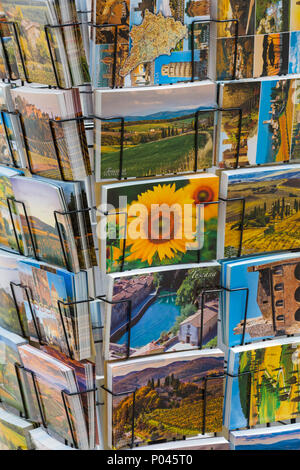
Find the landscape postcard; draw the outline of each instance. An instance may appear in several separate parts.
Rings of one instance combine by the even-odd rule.
[[[300,80],[295,80],[293,84],[294,93],[293,96],[294,109],[292,127],[291,151],[290,160],[300,160]]]
[[[256,34],[280,33],[289,31],[290,15],[290,0],[256,0]]]
[[[15,203],[11,200],[14,198],[14,194],[11,182],[14,176],[21,174],[23,172],[16,170],[12,170],[1,166],[0,171],[0,245],[5,249],[10,249],[16,252],[20,250],[23,254],[25,249],[24,244],[24,238],[19,216],[18,215],[18,210]]]
[[[290,49],[289,64],[289,68],[288,73],[291,74],[299,74],[300,72],[300,31],[294,31],[296,32],[291,32],[290,37]]]
[[[108,214],[101,218],[104,222],[98,226],[101,231],[106,220],[106,233],[100,233],[100,244],[102,255],[102,268],[106,259],[106,272],[113,272],[150,267],[216,260],[216,247],[218,208],[218,204],[204,204],[208,202],[218,201],[219,178],[209,173],[204,173],[196,176],[180,177],[170,179],[152,180],[152,182],[138,182],[119,184],[113,184],[102,187],[102,207],[108,209]],[[123,208],[119,206],[124,203],[126,198],[126,204]]]
[[[159,0],[148,2],[136,0],[123,2],[122,10],[117,1],[110,2],[110,9],[101,2],[96,3],[92,14],[96,23],[101,25],[104,21],[108,26],[104,28],[94,28],[92,33],[91,64],[93,83],[97,86],[111,86],[113,82],[118,87],[143,86],[147,85],[175,83],[179,81],[190,81],[192,76],[191,57],[191,25],[192,21],[207,20],[210,16],[210,2],[206,0],[181,0],[177,2]],[[208,46],[208,25],[195,25],[196,48],[195,63],[197,70],[196,76],[199,80],[207,77]],[[114,44],[117,40],[117,54],[114,60]],[[118,32],[111,25],[115,25],[119,19]]]
[[[299,337],[283,339],[257,343],[253,345],[230,349],[229,371],[234,377],[227,377],[226,401],[228,398],[228,404],[225,414],[225,427],[231,430],[291,419],[299,418],[300,410],[299,396],[300,392],[299,375]]]
[[[261,96],[259,116],[258,140],[260,144],[259,152],[257,152],[257,164],[283,162],[288,162],[294,155],[296,159],[295,150],[291,152],[292,131],[296,97],[299,86],[299,80],[294,80],[288,79],[286,80],[274,80],[262,81],[261,86]],[[297,138],[297,130],[296,132],[296,140]]]
[[[23,290],[17,287],[10,284],[12,283],[19,284],[20,280],[18,269],[18,259],[17,257],[4,252],[0,251],[0,326],[18,335],[22,335],[22,328],[26,333],[27,329],[27,325],[23,302]],[[16,309],[15,300],[18,304]],[[22,324],[19,324],[21,320]],[[18,312],[20,316],[19,319]]]
[[[235,167],[237,160],[238,142],[239,148],[238,162],[240,166],[251,165],[255,165],[256,161],[258,134],[259,112],[261,88],[261,82],[255,82],[253,81],[240,83],[232,82],[221,85],[220,92],[220,106],[224,109],[240,107],[242,111],[242,119],[241,136],[240,143],[238,137],[240,116],[237,111],[223,111],[221,114],[221,120],[219,128],[219,147],[218,151],[219,166],[222,168]]]
[[[106,353],[110,359],[120,359],[127,356],[129,319],[128,302],[131,301],[130,345],[129,356],[137,356],[197,348],[201,345],[207,348],[217,346],[217,327],[219,304],[219,293],[209,293],[205,294],[202,319],[201,295],[204,290],[216,288],[219,284],[219,265],[204,265],[187,269],[152,270],[149,274],[134,274],[130,276],[118,277],[111,277],[113,306],[108,308],[109,314],[105,320],[110,326],[110,337],[106,339],[110,343],[106,345]]]
[[[67,7],[61,8],[60,4],[55,7],[44,0],[2,0],[2,6],[7,19],[16,23],[22,40],[21,44],[22,54],[22,59],[17,46],[15,51],[19,74],[22,79],[26,79],[25,70],[29,81],[53,86],[57,85],[47,42],[44,26],[48,24],[71,23],[77,21],[76,9],[74,0],[68,2]],[[73,85],[80,85],[89,81],[89,76],[79,26],[64,30],[51,28],[51,33],[48,37],[60,86],[67,88]],[[71,55],[73,60],[70,65],[69,61]]]
[[[281,425],[256,429],[252,429],[240,431],[234,431],[230,433],[230,439],[232,447],[232,450],[258,450],[256,451],[265,450],[300,450],[300,428],[299,423]]]
[[[121,134],[121,121],[120,116],[124,117],[124,127],[122,153],[122,177],[140,177],[189,172],[211,167],[213,163],[214,129],[216,98],[216,88],[214,84],[206,82],[188,87],[181,86],[155,89],[130,89],[112,93],[100,91],[96,94],[96,111],[107,119],[96,122],[96,158],[100,160],[96,165],[98,178],[110,179],[119,177],[120,170]],[[195,146],[196,132],[198,142],[196,151]]]
[[[14,451],[21,450],[29,450],[32,446],[30,438],[29,431],[33,429],[33,424],[26,420],[18,417],[1,409],[0,412],[0,450],[10,450]]]
[[[244,227],[242,241],[242,255],[258,254],[266,252],[299,248],[300,209],[299,202],[300,180],[300,165],[283,165],[276,167],[268,167],[250,170],[236,170],[222,173],[220,196],[227,198],[245,198],[245,210]],[[242,200],[227,202],[226,207],[220,208],[219,223],[219,229],[224,230],[224,239],[225,257],[231,257],[237,255],[241,237],[242,207]],[[222,251],[222,236],[219,240],[220,258],[223,258]]]
[[[164,439],[168,440],[197,435],[202,432],[203,424],[203,389],[206,377],[216,377],[207,381],[205,427],[206,432],[217,432],[222,430],[223,388],[224,354],[218,349],[193,352],[185,352],[168,354],[163,356],[143,358],[123,362],[108,363],[108,381],[107,385],[114,394],[121,394],[117,397],[109,395],[107,402],[108,422],[111,430],[108,437],[108,446],[116,449],[128,446],[131,442],[132,420],[132,412],[135,420],[134,437],[135,444],[140,444],[155,440]],[[125,393],[135,389],[135,405],[133,411],[133,398],[132,393]]]
[[[217,20],[229,20],[234,18],[239,21],[238,33],[239,37],[244,36],[252,36],[255,32],[255,18],[256,0],[217,0]],[[235,35],[235,24],[232,22],[226,22],[217,24],[217,35],[219,38],[226,37],[231,37]]]
[[[276,337],[283,335],[300,333],[300,307],[299,303],[300,281],[300,257],[295,254],[289,253],[233,261],[227,264],[226,288],[233,290],[233,292],[226,291],[226,298],[224,315],[226,319],[221,326],[228,331],[224,332],[227,339],[226,344],[231,347],[241,344],[243,331],[245,327],[245,335],[244,342],[248,343],[259,340]],[[246,321],[245,323],[246,291],[234,291],[241,288],[249,289],[249,295]]]

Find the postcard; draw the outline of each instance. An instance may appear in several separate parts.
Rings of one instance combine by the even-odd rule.
[[[191,352],[187,351],[156,356],[148,356],[124,362],[113,362],[107,364],[107,387],[114,395],[107,393],[107,417],[109,429],[108,436],[108,447],[117,449],[128,446],[131,442],[132,420],[132,413],[135,412],[134,443],[140,444],[155,440],[164,439],[169,440],[195,436],[203,431],[203,386],[207,383],[206,399],[205,432],[217,432],[222,430],[223,383],[224,354],[218,349]],[[133,411],[133,393],[135,389],[135,405]],[[212,378],[206,381],[207,376]]]
[[[28,253],[27,252],[26,242],[23,231],[20,218],[17,210],[16,203],[13,202],[14,196],[12,185],[12,181],[13,177],[23,174],[21,171],[9,169],[10,168],[0,167],[0,242],[0,247],[24,254]]]
[[[298,235],[300,226],[299,207],[299,189],[300,165],[289,165],[271,166],[263,168],[222,171],[220,190],[220,196],[227,199],[236,198],[241,199],[221,204],[219,216],[218,234],[225,234],[218,237],[218,258],[237,256],[241,244],[241,255],[249,255],[281,250],[288,250],[299,247]],[[243,199],[245,202],[245,214],[242,236],[241,231]]]
[[[289,33],[277,33],[273,34],[260,34],[255,36],[254,49],[254,66],[253,77],[285,75],[288,73],[289,59],[289,49],[290,37]]]
[[[204,204],[208,202],[218,201],[219,178],[212,174],[203,173],[198,175],[165,179],[150,180],[146,182],[131,182],[120,184],[102,185],[102,212],[109,211],[105,216],[101,213],[99,229],[102,270],[109,272],[117,272],[140,268],[208,261],[216,259],[216,247],[218,204]]]
[[[107,300],[112,301],[113,305],[107,304],[105,327],[105,358],[110,359],[120,359],[127,356],[137,356],[197,348],[202,347],[209,348],[217,346],[217,327],[219,304],[219,293],[206,293],[203,299],[203,315],[202,311],[202,291],[216,289],[220,285],[219,276],[220,265],[212,263],[187,267],[148,269],[142,272],[134,271],[129,275],[109,275]],[[130,344],[129,341],[129,314],[130,316]]]
[[[79,448],[86,449],[89,447],[86,425],[80,395],[67,395],[78,391],[76,379],[73,369],[67,366],[62,362],[41,351],[29,345],[23,345],[18,348],[23,366],[35,374],[37,386],[39,392],[45,419],[48,427],[65,439],[69,442],[72,442],[71,427],[73,432],[74,438]],[[66,402],[69,413],[69,420],[67,416],[62,397],[62,389],[66,393]],[[32,397],[32,403],[36,403],[36,399],[34,395]],[[33,394],[33,387],[31,386],[29,391]],[[35,420],[40,421],[37,417],[30,417]]]
[[[2,409],[0,409],[0,450],[10,450],[14,451],[21,450],[28,450],[32,448],[32,445],[30,437],[30,431],[34,428],[33,424],[26,420],[9,413]]]
[[[11,93],[15,108],[21,114],[25,133],[24,137],[31,169],[34,174],[55,179],[80,180],[87,176],[90,172],[87,147],[84,130],[79,137],[80,128],[76,122],[50,123],[49,120],[73,119],[82,115],[80,104],[79,90],[77,88],[70,90],[52,90],[24,86],[12,89]]]
[[[300,293],[300,257],[295,253],[278,254],[233,261],[221,267],[227,271],[226,281],[224,285],[229,290],[225,292],[226,299],[222,325],[227,345],[231,347],[241,344],[243,332],[245,331],[244,344],[259,340],[276,337],[283,335],[300,333],[300,312],[298,298],[298,290]],[[248,305],[246,305],[246,289],[248,289]],[[239,291],[234,289],[245,289]]]
[[[226,380],[225,408],[224,425],[227,429],[231,430],[291,419],[299,417],[300,413],[299,390],[299,337],[291,337],[286,339],[266,341],[229,349],[228,369],[229,375]]]
[[[296,32],[291,32],[290,37],[290,43],[289,68],[288,73],[291,74],[299,74],[300,72],[300,31],[294,31]]]
[[[259,116],[258,140],[260,143],[260,149],[257,153],[257,163],[288,162],[291,157],[291,147],[292,131],[295,103],[295,99],[297,95],[295,88],[299,85],[299,80],[282,80],[262,81],[261,88],[261,96]]]
[[[300,29],[300,5],[298,0],[290,0],[290,31],[299,31]]]
[[[209,25],[200,22],[210,18],[210,0],[181,0],[176,3],[170,1],[142,2],[135,0],[125,1],[121,4],[116,1],[110,2],[110,8],[101,0],[93,3],[92,17],[98,26],[93,28],[92,33],[91,60],[91,72],[94,86],[109,86],[124,87],[175,83],[179,81],[191,80],[192,75],[191,58],[191,24],[196,21],[194,29],[194,37],[196,49],[195,60],[197,71],[196,76],[200,79],[207,78]],[[117,55],[114,54],[114,45],[117,41]]]
[[[300,434],[300,426],[298,422],[293,424],[290,424],[259,428],[260,429],[252,429],[237,431],[232,431],[230,434],[230,441],[232,450],[253,450],[257,451],[264,450],[280,450],[284,451],[289,450],[300,450],[299,440]]]
[[[11,182],[15,198],[20,201],[25,205],[30,227],[28,227],[24,211],[22,207],[18,206],[22,226],[30,254],[34,256],[34,249],[31,238],[30,233],[32,234],[36,252],[40,259],[48,262],[54,265],[62,267],[66,267],[66,262],[61,244],[58,230],[54,215],[54,211],[65,212],[64,202],[58,188],[52,184],[45,182],[41,182],[36,179],[17,177],[11,178]],[[69,249],[73,236],[67,217],[63,216],[58,218],[62,228],[60,231],[65,238],[65,249],[68,260],[75,271],[80,271],[76,262],[76,254],[73,249],[71,254]],[[45,195],[41,200],[40,194]]]
[[[0,250],[0,326],[18,335],[23,336],[23,332],[27,334],[27,324],[23,302],[23,292],[18,286],[20,283],[20,279],[18,267],[18,262],[20,258],[16,255],[10,254]]]
[[[43,0],[2,0],[3,11],[8,19],[16,23],[22,40],[22,60],[19,53],[19,49],[15,46],[15,50],[20,78],[33,82],[57,86],[44,26],[49,24],[77,23],[75,0],[70,1],[62,8],[53,1],[47,2]],[[51,29],[51,39],[48,37],[60,85],[65,88],[83,84],[89,81],[88,69],[79,26],[70,28],[58,29]]]
[[[20,363],[20,356],[18,350],[19,346],[28,343],[25,339],[0,327],[0,397],[2,404],[10,410],[15,410],[20,413],[24,414],[25,410],[23,406],[27,406],[28,402],[24,403],[22,398],[15,367],[15,363]]]
[[[217,51],[216,78],[218,81],[236,79],[244,79],[253,77],[254,46],[254,37],[252,36],[238,38],[237,45],[237,53],[235,58],[236,38],[217,38]]]
[[[286,32],[289,31],[289,20],[290,4],[290,0],[256,0],[256,35],[263,34]]]
[[[9,113],[14,111],[10,93],[11,91],[11,84],[0,83],[0,146],[1,152],[0,163],[6,165],[16,167],[25,167],[26,165],[24,159],[22,148],[22,143],[19,134],[20,130],[16,116]]]
[[[110,91],[106,90],[95,90],[95,113],[105,119],[95,121],[96,137],[96,174],[97,180],[119,178],[120,170],[123,177],[142,177],[176,173],[192,172],[196,169],[210,168],[213,164],[214,128],[216,97],[216,86],[210,80],[188,86],[180,85],[172,87],[146,88],[130,88]],[[121,117],[124,118],[123,146],[121,143]],[[195,146],[195,135],[196,131],[198,136],[198,147],[196,153]],[[122,145],[122,168],[120,168],[121,150]]]
[[[216,18],[219,20],[227,20],[236,19],[239,21],[238,36],[250,36],[254,35],[255,29],[255,0],[217,0],[217,5]],[[219,38],[226,37],[231,37],[235,35],[235,23],[225,22],[217,25],[217,35]]]
[[[39,428],[34,429],[29,432],[31,440],[33,444],[35,450],[44,451],[52,450],[56,451],[61,450],[63,451],[68,450],[75,450],[74,448],[66,445],[64,443],[49,435],[42,427],[37,427]]]
[[[239,128],[240,114],[236,111],[223,111],[220,115],[219,130],[218,157],[220,168],[235,167],[238,160],[239,166],[252,165],[256,165],[256,159],[258,136],[259,113],[261,86],[261,82],[257,81],[241,82],[230,82],[220,85],[219,103],[223,109],[234,108],[241,108],[242,112],[242,128],[241,137],[239,143]],[[238,151],[238,142],[239,144],[239,154]]]
[[[299,140],[300,132],[300,80],[296,79],[292,84],[293,90],[293,101],[294,107],[292,127],[291,149],[291,153],[290,157],[291,161],[294,160],[299,160],[300,156],[300,138]]]

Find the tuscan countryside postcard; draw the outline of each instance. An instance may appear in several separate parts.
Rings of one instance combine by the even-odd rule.
[[[246,291],[226,291],[226,297],[224,317],[225,343],[230,347],[241,344],[243,332],[245,327],[245,335],[244,342],[249,343],[255,341],[288,334],[300,334],[300,311],[299,307],[300,277],[300,257],[293,253],[284,253],[233,261],[226,264],[226,287],[232,290],[240,288],[249,288],[249,296],[246,323],[244,319],[245,313]]]
[[[205,419],[205,432],[219,432],[222,428],[223,388],[224,354],[219,349],[167,354],[159,357],[154,356],[121,362],[107,363],[107,385],[112,392],[118,396],[107,395],[107,405],[108,423],[110,430],[108,437],[109,445],[116,449],[129,445],[132,437],[132,419],[135,419],[134,438],[135,444],[140,444],[155,440],[164,439],[168,440],[197,435],[203,431],[203,419]],[[206,398],[206,413],[204,418],[203,414],[204,408],[204,386],[206,377],[212,378],[207,381]],[[135,390],[135,404],[133,408],[133,393],[127,393]]]
[[[0,412],[0,450],[28,450],[31,446],[29,431],[34,428],[33,424],[1,409]]]
[[[111,272],[149,267],[210,261],[216,259],[218,204],[204,204],[218,201],[219,178],[209,173],[204,173],[196,176],[182,177],[175,177],[171,180],[160,179],[144,182],[135,182],[102,186],[102,208],[109,213],[101,216],[102,226],[106,222],[106,228],[100,235],[100,246],[102,257],[102,269]],[[103,265],[106,260],[106,267]]]
[[[221,181],[220,196],[227,198],[240,198],[245,200],[245,213],[242,237],[242,255],[290,249],[299,247],[300,213],[300,165],[283,165],[279,167],[268,167],[248,170],[223,171]],[[242,208],[243,204],[242,199],[221,204],[219,219],[219,230],[224,233],[223,237],[219,237],[219,257],[228,257],[237,256],[241,239]]]
[[[213,166],[214,129],[216,98],[216,88],[215,84],[205,81],[200,84],[194,84],[189,87],[182,85],[171,87],[117,90],[113,92],[100,90],[96,91],[95,106],[97,115],[104,116],[104,120],[96,120],[95,124],[96,134],[96,172],[97,178],[107,179],[118,178],[121,170],[121,177],[140,177],[189,172]],[[123,137],[121,133],[121,116],[124,120]],[[122,167],[120,170],[121,146],[122,144]]]
[[[204,300],[203,317],[202,319],[201,298],[202,290],[216,288],[219,284],[220,265],[205,265],[201,267],[192,267],[188,269],[158,269],[128,276],[119,277],[111,275],[109,277],[112,293],[111,300],[109,294],[108,299],[113,301],[113,306],[108,305],[106,321],[108,325],[107,335],[110,334],[110,338],[105,335],[106,357],[110,359],[120,359],[127,356],[128,345],[130,356],[136,356],[196,348],[200,346],[207,347],[217,347],[217,325],[219,305],[219,293],[207,293]],[[128,342],[129,311],[129,301],[131,308],[130,346]]]
[[[229,372],[235,377],[229,377],[227,381],[226,396],[235,404],[232,409],[226,408],[224,426],[229,429],[235,429],[298,418],[300,413],[300,404],[299,397],[300,393],[299,374],[299,338],[287,338],[274,344],[275,341],[263,342],[230,350],[229,365]]]

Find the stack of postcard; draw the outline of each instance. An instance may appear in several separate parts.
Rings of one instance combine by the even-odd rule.
[[[22,141],[20,122],[14,112],[15,111],[11,95],[11,84],[0,83],[0,164],[16,167],[21,167],[25,168],[27,164],[23,149],[23,139]]]
[[[97,180],[105,179],[143,177],[196,171],[213,166],[213,155],[215,143],[214,136],[214,125],[216,112],[216,84],[207,80],[206,81],[189,85],[183,84],[170,87],[128,88],[116,90],[95,90],[95,114],[100,118],[95,120],[95,150],[96,166],[95,171]],[[197,148],[194,146],[197,138]]]
[[[19,175],[18,171],[0,167],[1,189],[1,214],[3,222],[1,226],[1,245],[10,248],[23,254],[33,256],[41,260],[59,267],[65,267],[74,272],[78,272],[82,269],[90,269],[95,263],[95,255],[89,210],[87,206],[85,187],[82,182],[65,182],[45,179],[40,177],[28,178]]]
[[[196,349],[200,347],[210,348],[217,346],[217,328],[219,304],[219,292],[210,292],[219,286],[220,267],[217,262],[184,266],[152,268],[131,271],[130,275],[127,273],[109,274],[106,300],[113,303],[107,303],[104,336],[104,359],[120,359],[129,356],[137,356],[175,351]]]
[[[51,90],[43,88],[34,88],[27,86],[21,86],[11,90],[14,107],[22,116],[25,143],[30,171],[35,174],[56,179],[73,180],[81,180],[91,173],[83,122],[75,120],[82,117],[79,89],[75,88],[68,90]]]
[[[196,79],[206,79],[208,74],[209,38],[209,26],[206,21],[210,18],[210,0],[181,0],[176,2],[157,0],[149,2],[134,0],[126,0],[121,4],[117,1],[93,0],[92,21],[94,25],[92,30],[90,67],[93,85],[97,87],[159,85],[176,83],[180,81],[191,81],[192,77]],[[192,34],[192,23],[194,23],[194,34]]]
[[[300,123],[299,117],[300,105],[300,80],[295,78],[278,78],[270,79],[228,82],[220,85],[219,102],[220,107],[225,109],[237,107],[242,110],[242,122],[240,137],[239,132],[240,117],[238,111],[226,111],[219,114],[218,135],[217,162],[220,167],[228,168],[235,167],[237,163],[241,166],[293,161],[300,160],[300,145],[299,141]]]
[[[87,63],[83,46],[80,26],[75,24],[78,22],[75,4],[75,0],[63,0],[59,2],[42,0],[1,0],[3,11],[7,20],[16,24],[16,28],[19,39],[15,35],[15,31],[12,24],[3,25],[2,34],[5,38],[3,45],[4,53],[2,59],[5,63],[6,77],[19,78],[26,81],[69,88],[72,86],[81,85],[90,81]],[[56,27],[63,24],[63,27]]]
[[[44,451],[55,450],[53,451],[62,450],[62,451],[69,450],[75,450],[73,447],[65,445],[61,442],[48,434],[42,427],[34,429],[29,432],[30,436],[34,449],[39,451],[46,450]]]
[[[95,396],[93,391],[95,382],[92,364],[87,362],[79,363],[66,358],[62,355],[41,351],[31,346],[25,344],[18,347],[21,363],[26,369],[24,375],[28,375],[28,394],[30,398],[29,405],[29,416],[33,421],[42,423],[50,433],[54,432],[54,437],[57,435],[81,449],[95,448]],[[30,378],[34,375],[36,387]],[[43,416],[39,415],[42,408]]]
[[[218,0],[212,3],[213,10],[212,15],[215,19],[222,20],[215,29],[215,40],[212,48],[211,43],[211,53],[216,53],[216,80],[222,80],[232,79],[236,63],[236,79],[266,76],[283,75],[289,73],[294,73],[299,70],[300,13],[300,6],[298,0]],[[238,39],[236,42],[236,33],[238,29]],[[238,20],[238,27],[236,22],[231,20]]]
[[[0,408],[0,450],[27,450],[32,448],[32,444],[30,432],[33,431],[33,424],[30,422],[4,410]]]
[[[223,171],[221,176],[220,191],[220,198],[230,199],[220,205],[218,223],[218,259],[233,257],[243,255],[249,255],[282,250],[299,249],[300,213],[299,198],[300,164],[286,165],[262,167],[257,168]],[[243,205],[246,207],[243,215]]]
[[[226,387],[224,415],[224,425],[228,430],[233,430],[286,420],[300,418],[299,381],[299,367],[300,337],[292,337],[288,338],[269,340],[229,349],[228,364],[228,376],[226,380]]]
[[[181,439],[202,434],[218,432],[222,431],[224,355],[220,349],[205,349],[201,351],[183,351],[156,356],[152,355],[120,362],[107,362],[106,386],[109,391],[106,399],[108,435],[107,440],[109,448],[119,448],[161,440]]]
[[[223,341],[227,346],[232,347],[241,344],[244,335],[244,342],[247,343],[281,335],[300,334],[300,256],[295,252],[275,255],[239,259],[229,262],[222,263],[222,282],[226,290],[221,312]]]
[[[87,274],[83,271],[75,274],[61,268],[56,268],[47,264],[4,252],[0,250],[0,326],[12,332],[28,338],[33,341],[48,345],[55,349],[80,360],[93,357],[93,349],[91,335],[91,324],[89,302],[83,302],[89,299]]]
[[[230,450],[230,445],[228,441],[223,437],[204,437],[195,439],[191,438],[181,441],[170,442],[166,442],[161,444],[154,444],[150,446],[140,446],[132,449],[137,451],[144,450],[172,450],[170,451],[181,450],[185,451],[192,450]]]
[[[101,189],[101,203],[98,207],[100,222],[98,226],[98,236],[100,240],[100,266],[103,272],[117,272],[147,267],[204,262],[216,259],[216,248],[218,209],[219,178],[213,174],[207,173],[195,175],[121,183],[99,185],[98,198]]]
[[[300,423],[288,424],[284,424],[284,423],[279,426],[274,426],[252,429],[230,432],[230,445],[232,450],[284,450],[300,450]]]

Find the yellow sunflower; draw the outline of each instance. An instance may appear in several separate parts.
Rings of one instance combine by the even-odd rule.
[[[178,252],[185,253],[189,242],[194,241],[194,235],[192,232],[194,215],[192,212],[186,213],[184,205],[193,205],[193,200],[182,189],[176,190],[176,184],[162,185],[159,184],[152,189],[146,191],[138,196],[137,201],[133,201],[128,207],[128,233],[126,243],[130,248],[130,254],[126,259],[127,261],[140,260],[143,262],[147,261],[151,265],[154,257],[156,253],[161,261],[166,258],[173,259]],[[137,218],[130,215],[130,211],[133,206],[138,204],[144,208],[139,214],[138,218],[139,222],[139,234],[138,238],[133,237],[130,231],[130,223]],[[165,210],[156,210],[155,207],[164,205]]]
[[[195,205],[202,204],[206,202],[218,201],[219,189],[219,178],[207,178],[206,180],[200,179],[190,180],[190,183],[185,187],[185,191],[188,197],[192,198]],[[212,218],[217,218],[218,214],[218,204],[207,204],[204,209],[204,217],[206,221]]]

